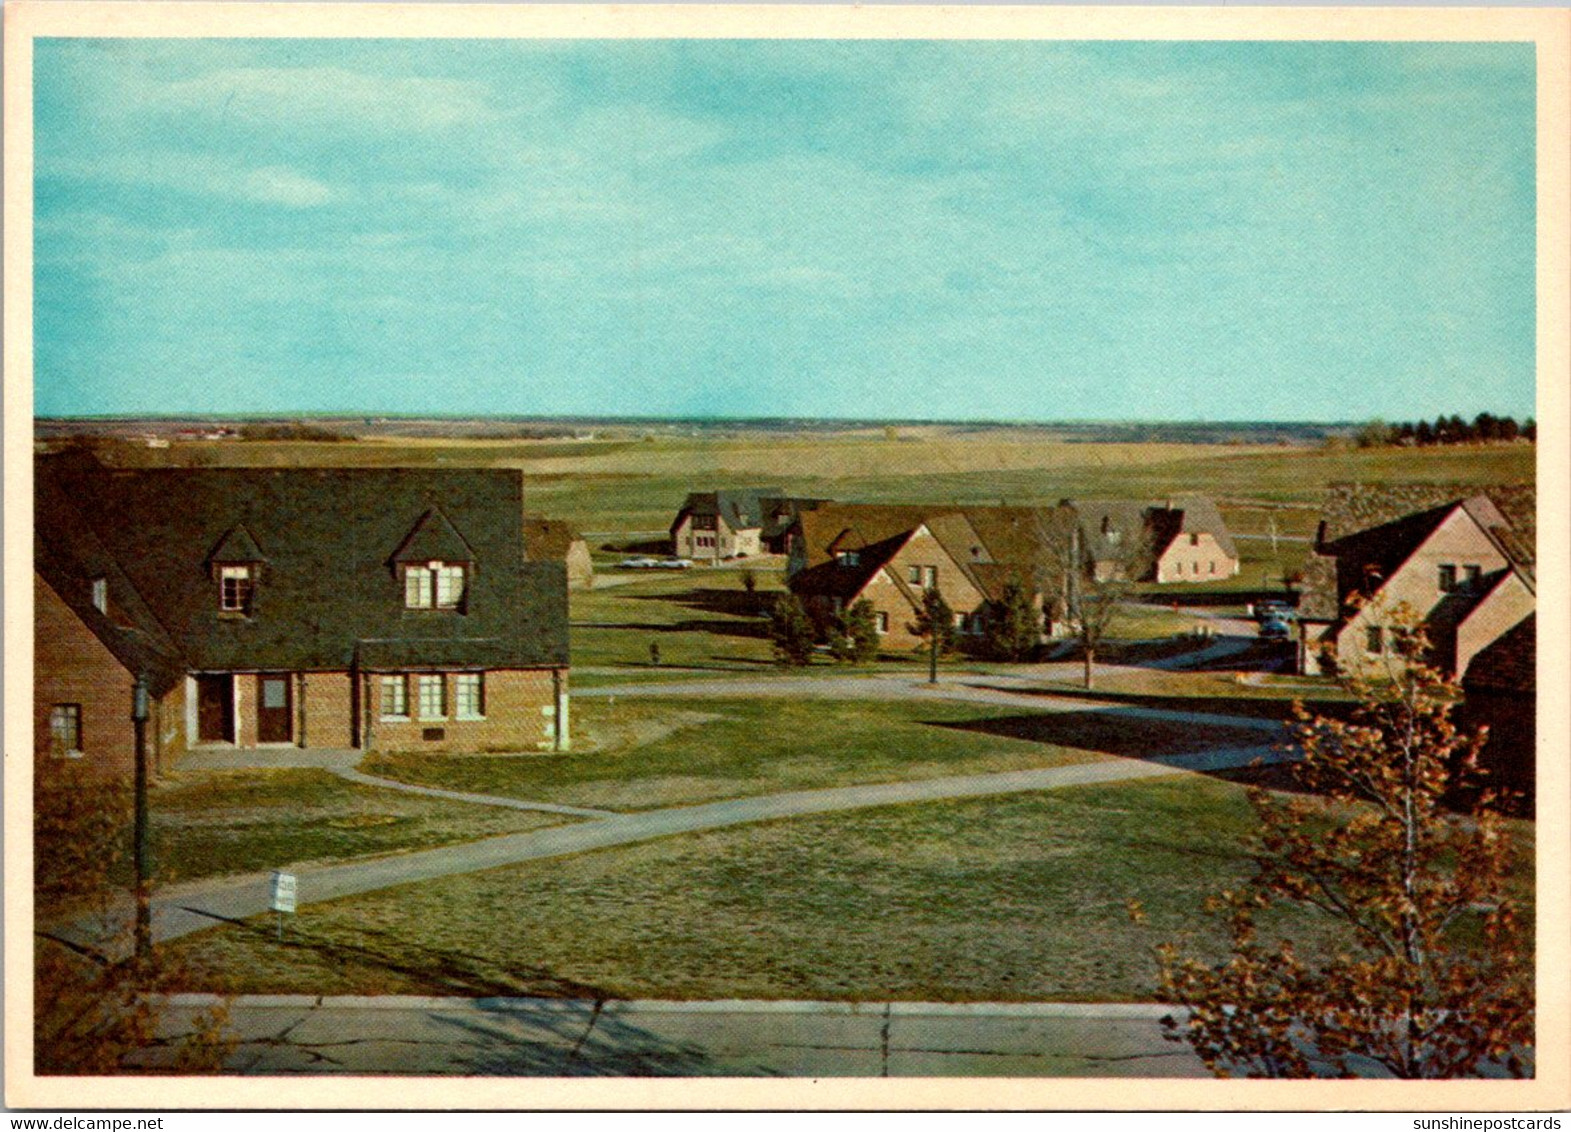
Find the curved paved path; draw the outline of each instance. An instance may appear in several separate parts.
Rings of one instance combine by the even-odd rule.
[[[788,792],[626,814],[386,857],[297,867],[299,904],[311,904],[421,881],[623,845],[674,835],[791,817],[896,804],[979,797],[1234,768],[1283,760],[1285,755],[1271,747],[1254,746],[1216,749],[1195,754],[1145,760],[1110,756],[1095,762],[1012,772]],[[153,911],[154,938],[165,942],[218,924],[268,912],[271,880],[265,873],[168,888],[155,897]],[[90,929],[78,925],[55,933],[93,946]]]
[[[1035,676],[998,675],[942,679],[936,685],[908,676],[773,676],[751,679],[704,679],[598,686],[574,691],[575,698],[782,698],[838,700],[950,700],[1014,707],[1042,713],[1098,713],[1120,718],[1227,727],[1286,735],[1281,721],[1243,715],[1154,708],[1111,701],[1062,697],[1042,692]]]

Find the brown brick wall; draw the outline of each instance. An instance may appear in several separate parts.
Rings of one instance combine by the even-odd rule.
[[[383,720],[379,714],[380,674],[369,676],[370,748],[377,750],[421,751],[467,753],[498,752],[535,752],[552,748],[555,709],[552,671],[546,670],[495,670],[485,673],[485,719],[464,720],[456,717],[456,693],[454,673],[445,674],[448,715],[445,720]],[[418,714],[418,687],[412,673],[409,683],[410,713]],[[422,734],[432,728],[443,732],[442,739],[425,739]],[[561,677],[565,695],[567,674],[564,670]]]
[[[82,764],[106,774],[132,774],[135,763],[134,733],[131,718],[133,677],[42,578],[35,575],[34,746],[38,776],[43,777],[51,766],[63,761],[51,751],[50,713],[54,704],[74,703],[81,705]]]
[[[356,746],[353,701],[353,681],[348,672],[303,673],[297,678],[295,691],[297,712],[296,741],[301,741],[300,721],[303,716],[304,746],[316,748],[347,748]]]

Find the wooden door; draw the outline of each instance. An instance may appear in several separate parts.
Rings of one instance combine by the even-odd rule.
[[[232,742],[234,737],[233,718],[233,676],[205,674],[197,676],[198,708],[198,742]]]
[[[292,707],[291,682],[288,675],[262,674],[257,677],[258,683],[258,743],[288,743],[292,737]]]

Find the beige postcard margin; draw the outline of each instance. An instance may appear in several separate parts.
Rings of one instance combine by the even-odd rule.
[[[31,726],[32,174],[32,44],[35,37],[241,37],[840,38],[1532,41],[1537,64],[1539,617],[1538,848],[1538,1077],[1527,1082],[1281,1082],[1144,1080],[1136,1088],[1112,1089],[1101,1079],[708,1080],[423,1079],[420,1108],[486,1109],[841,1108],[1518,1111],[1571,1107],[1571,712],[1571,608],[1571,490],[1571,379],[1568,187],[1571,183],[1571,13],[1564,9],[1149,8],[686,5],[611,6],[22,2],[5,6],[4,511],[5,991],[5,1102],[11,1108],[272,1108],[323,1109],[368,1107],[364,1080],[291,1078],[287,1093],[274,1080],[223,1078],[40,1078],[32,1074]]]

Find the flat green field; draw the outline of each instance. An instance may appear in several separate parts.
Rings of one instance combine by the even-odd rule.
[[[1199,910],[1205,898],[1244,878],[1251,865],[1238,846],[1254,820],[1241,787],[1217,779],[1189,777],[950,803],[899,806],[705,833],[436,881],[302,909],[281,945],[263,920],[188,937],[172,945],[183,968],[198,972],[182,989],[313,993],[474,993],[711,999],[919,1000],[923,1001],[1150,1000],[1155,990],[1154,944],[1181,938],[1217,955],[1223,938]],[[1346,943],[1319,916],[1306,912],[1264,923],[1291,936],[1306,958],[1326,958]],[[1531,853],[1531,827],[1518,823],[1512,831],[1523,853]],[[1129,900],[1140,900],[1148,919],[1135,925],[1126,912]],[[1530,867],[1521,878],[1519,897],[1531,901]]]
[[[374,440],[337,443],[238,441],[176,443],[167,450],[121,447],[113,457],[118,463],[282,466],[475,466],[520,468],[526,475],[526,499],[531,510],[570,520],[596,535],[666,531],[687,492],[737,486],[778,486],[792,492],[845,500],[1029,504],[1076,496],[1155,498],[1187,493],[1207,493],[1239,512],[1238,530],[1266,534],[1274,513],[1280,533],[1303,535],[1313,530],[1312,515],[1260,508],[1259,503],[1313,504],[1331,481],[1516,483],[1533,479],[1535,448],[1530,445],[1453,446],[1416,449],[1348,449],[1299,446],[1150,443],[1077,443],[1035,436],[1028,431],[999,434],[936,426],[901,430],[894,439],[879,431],[811,434],[755,433],[723,437],[616,437],[591,443]]]
[[[536,828],[569,820],[556,815],[461,804],[348,782],[320,769],[282,769],[213,772],[180,776],[159,786],[150,797],[158,878],[165,883],[222,875],[257,872],[309,861],[340,859],[425,848]]]
[[[1114,754],[1174,753],[1234,742],[1242,746],[1262,742],[1260,732],[1115,718],[1095,711],[1036,714],[962,703],[683,698],[678,700],[579,699],[575,708],[575,741],[586,747],[565,756],[444,756],[421,754],[380,756],[365,763],[367,772],[424,785],[614,810],[638,810],[774,792],[1066,765]]]

